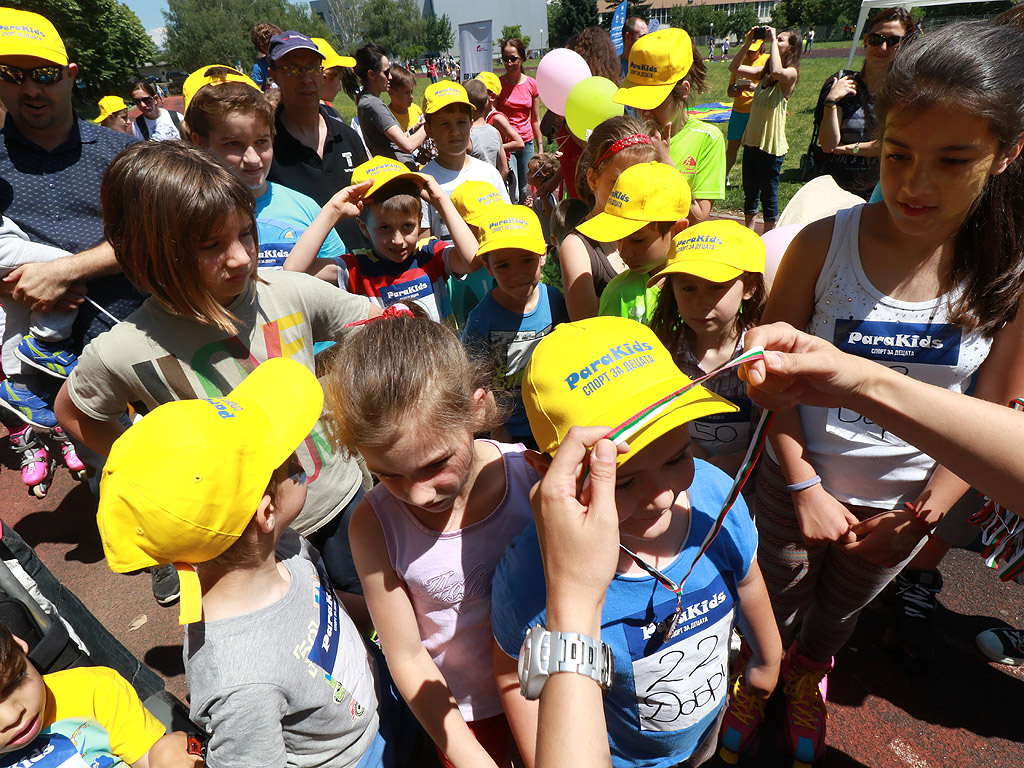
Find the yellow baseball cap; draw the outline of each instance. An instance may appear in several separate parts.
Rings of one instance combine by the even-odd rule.
[[[310,38],[317,47],[324,59],[322,65],[325,70],[337,67],[354,67],[357,61],[352,57],[339,55],[333,48],[328,41],[322,38]]]
[[[654,109],[664,102],[675,84],[687,75],[693,63],[693,51],[691,39],[683,29],[663,28],[641,37],[630,50],[627,76],[612,98],[614,102],[644,110]]]
[[[46,18],[36,13],[4,7],[0,9],[0,56],[32,56],[62,66],[68,66],[69,60],[65,45],[53,24]]]
[[[369,197],[379,192],[387,185],[399,179],[409,179],[415,181],[421,188],[425,183],[425,178],[423,174],[411,171],[402,163],[384,156],[375,156],[366,162],[356,167],[352,173],[351,182],[353,186],[369,180],[373,180],[373,185],[364,193],[364,197]]]
[[[602,212],[577,226],[579,233],[599,242],[614,242],[629,236],[652,222],[676,222],[688,216],[691,203],[691,192],[685,177],[673,166],[659,162],[650,162],[632,166],[624,170],[618,177]]]
[[[494,94],[497,95],[501,93],[501,82],[499,76],[492,72],[481,72],[474,78],[483,82],[489,91]]]
[[[494,185],[488,182],[471,180],[464,182],[454,189],[450,196],[451,202],[467,224],[476,226],[487,216],[489,207],[496,205],[507,205],[501,194]]]
[[[182,91],[184,102],[183,108],[186,114],[191,101],[199,90],[206,86],[217,86],[231,82],[238,82],[246,84],[258,91],[262,92],[258,86],[247,76],[232,67],[225,65],[208,65],[200,68],[191,73],[182,85]]]
[[[423,113],[430,114],[452,104],[463,104],[472,109],[465,87],[458,83],[442,80],[427,86],[423,98]]]
[[[115,95],[109,95],[101,98],[98,103],[100,110],[99,116],[92,121],[95,123],[101,123],[110,116],[120,111],[129,109],[123,98]]]
[[[762,49],[764,42],[764,38],[761,38],[752,40],[748,48],[749,51],[756,52],[760,51]]]
[[[545,254],[547,245],[539,220],[535,212],[526,206],[505,204],[501,206],[493,205],[486,209],[488,216],[479,225],[478,241],[479,245],[477,253],[481,255],[498,249],[511,248],[527,250],[532,253]]]
[[[553,454],[572,426],[606,426],[617,433],[630,444],[630,451],[617,459],[620,465],[664,434],[690,421],[714,414],[739,410],[731,402],[699,385],[677,395],[678,391],[692,383],[675,364],[670,353],[649,328],[633,320],[621,317],[601,316],[560,325],[536,346],[527,368],[522,387],[522,396],[532,432],[542,453]]]
[[[311,431],[322,413],[324,395],[316,377],[304,365],[287,358],[273,358],[261,364],[226,397],[168,402],[153,410],[115,441],[103,470],[97,519],[105,554],[111,570],[122,573],[174,562],[181,578],[181,623],[192,623],[201,619],[201,598],[197,574],[188,564],[205,562],[223,553],[236,541],[252,519],[274,471],[285,462]]]
[[[704,222],[688,228],[675,237],[666,266],[648,283],[649,287],[671,273],[692,274],[712,282],[721,283],[733,280],[747,272],[764,273],[766,264],[766,251],[763,241],[751,230],[733,220],[717,220]]]

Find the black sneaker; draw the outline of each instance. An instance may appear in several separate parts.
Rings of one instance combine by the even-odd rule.
[[[153,596],[161,606],[171,605],[178,601],[180,594],[180,587],[178,575],[174,566],[169,564],[151,569]]]
[[[998,663],[1016,666],[1024,665],[1024,630],[1015,629],[1006,627],[998,627],[980,632],[976,637],[976,643],[979,649],[986,657]]]
[[[893,580],[896,585],[899,601],[899,613],[897,618],[898,640],[900,647],[908,654],[915,657],[930,658],[934,652],[934,627],[938,603],[937,597],[942,588],[943,582],[940,571],[922,571],[906,568]]]

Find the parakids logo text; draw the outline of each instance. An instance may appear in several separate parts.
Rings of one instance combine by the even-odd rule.
[[[721,238],[711,235],[699,235],[676,242],[676,252],[711,249],[723,244]]]
[[[590,382],[584,385],[584,392],[588,395],[612,377],[616,377],[630,370],[654,362],[654,358],[643,353],[652,350],[651,344],[635,341],[609,348],[608,353],[590,363],[587,367],[572,373],[565,379],[571,392],[583,382]]]
[[[929,364],[957,365],[962,338],[962,330],[955,325],[849,320],[837,320],[835,328],[835,345],[843,351],[860,356],[881,361],[893,361]]]
[[[630,200],[629,196],[616,190],[614,190],[609,194],[608,205],[621,208],[624,204],[629,202]]]
[[[526,220],[517,218],[506,218],[489,224],[489,229],[493,232],[505,232],[511,230],[522,230],[528,228],[528,223]]]

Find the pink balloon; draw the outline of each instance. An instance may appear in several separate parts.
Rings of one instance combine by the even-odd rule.
[[[566,100],[571,89],[584,79],[591,76],[590,68],[586,61],[577,52],[564,48],[550,50],[539,62],[536,74],[537,86],[540,98],[547,109],[559,115],[565,115]]]
[[[761,237],[766,250],[766,260],[765,281],[770,290],[779,266],[790,243],[803,227],[803,224],[790,224],[777,227],[765,233]]]

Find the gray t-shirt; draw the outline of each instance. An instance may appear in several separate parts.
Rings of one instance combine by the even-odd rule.
[[[357,116],[364,141],[371,156],[383,156],[395,159],[407,165],[413,161],[412,155],[401,151],[388,139],[385,133],[391,126],[397,126],[401,129],[395,116],[379,97],[373,95],[367,91],[362,90],[357,97]]]
[[[370,302],[364,297],[352,295],[309,275],[284,271],[262,273],[262,282],[253,282],[227,309],[239,320],[238,334],[230,335],[214,326],[206,325],[171,313],[151,297],[139,309],[109,331],[95,338],[85,349],[67,383],[72,402],[90,418],[102,421],[117,421],[129,403],[142,415],[163,403],[178,400],[225,396],[260,363],[272,357],[291,357],[315,371],[313,342],[339,339],[348,332],[345,324],[368,317]],[[332,449],[321,421],[296,452],[310,479],[306,504],[293,527],[304,535],[316,530],[339,513],[360,487],[361,473],[355,461]]]
[[[471,156],[497,168],[501,145],[501,136],[497,129],[490,125],[472,127],[470,134],[472,149]]]
[[[190,697],[190,718],[211,734],[207,763],[210,768],[287,766],[300,768],[356,766],[377,735],[379,724],[377,669],[351,619],[337,601],[316,550],[290,530],[282,537],[277,553],[292,578],[284,597],[255,612],[211,622],[188,624],[183,651]]]

